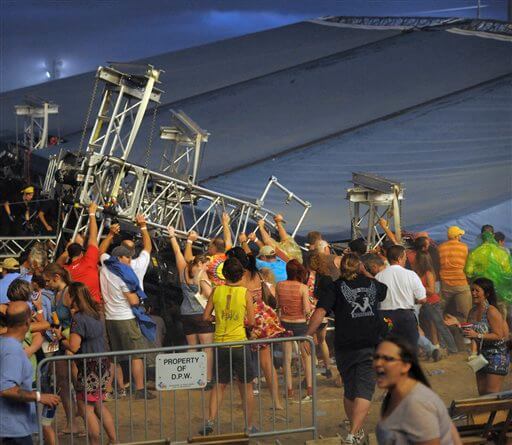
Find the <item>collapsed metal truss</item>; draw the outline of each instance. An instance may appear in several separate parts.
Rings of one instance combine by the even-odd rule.
[[[296,225],[288,224],[294,236],[310,208],[310,204],[296,196],[272,177],[260,198],[252,202],[240,199],[207,189],[196,184],[201,152],[209,135],[182,111],[172,113],[171,127],[161,128],[161,138],[173,142],[173,150],[164,153],[162,172],[153,171],[143,166],[131,163],[127,159],[135,141],[143,117],[150,102],[159,102],[161,92],[155,86],[161,72],[148,65],[143,73],[136,76],[123,73],[111,67],[98,69],[96,82],[103,81],[105,85],[98,113],[84,154],[63,152],[56,156],[51,157],[42,192],[50,196],[58,196],[66,207],[61,229],[58,235],[57,245],[65,232],[73,236],[86,229],[88,218],[86,207],[91,201],[96,202],[103,213],[99,229],[99,236],[113,218],[124,221],[134,221],[138,212],[144,215],[149,226],[162,230],[170,224],[174,226],[178,235],[184,237],[192,230],[198,231],[200,243],[207,243],[222,232],[221,218],[224,211],[230,215],[233,240],[236,244],[239,233],[247,231],[251,221],[263,218],[270,227],[274,225],[270,218],[275,214],[262,206],[272,186],[282,192],[286,203],[295,202],[302,210]],[[150,145],[146,154],[148,159]]]
[[[196,183],[199,168],[202,154],[205,144],[208,140],[209,134],[206,130],[201,129],[194,121],[181,110],[177,111],[171,110],[171,122],[172,126],[160,128],[160,138],[171,142],[166,148],[163,154],[160,169],[161,172],[169,174],[180,179],[186,180],[192,183]]]
[[[352,182],[355,186],[348,189],[346,198],[349,202],[349,207],[351,222],[352,239],[361,238],[365,239],[369,250],[379,246],[386,237],[378,223],[379,218],[384,218],[394,232],[397,240],[401,241],[401,202],[403,198],[404,188],[402,184],[398,182],[367,173],[352,173]]]
[[[73,235],[86,229],[87,221],[87,214],[83,207],[92,200],[96,201],[106,216],[100,225],[100,231],[106,219],[111,218],[128,221],[133,221],[138,213],[143,214],[151,227],[165,229],[169,224],[175,227],[178,235],[185,237],[192,229],[199,233],[199,241],[206,243],[212,238],[220,235],[222,230],[221,219],[222,213],[226,212],[230,215],[232,233],[235,241],[240,233],[246,231],[251,221],[258,219],[265,219],[270,227],[274,225],[269,218],[274,215],[272,211],[263,207],[264,202],[261,198],[255,202],[246,201],[207,189],[197,185],[133,164],[126,162],[114,157],[93,154],[88,157],[87,172],[92,181],[82,183],[80,187],[76,189],[75,194],[65,198],[68,203],[74,198],[78,200],[71,207],[71,211],[66,214],[63,224],[63,229],[71,229],[70,222],[74,221]],[[283,192],[287,201],[294,201],[304,208],[298,222],[292,229],[294,235],[311,206],[294,195],[278,182],[276,178],[271,178],[263,197],[273,185]],[[111,200],[116,183],[120,184],[115,201]]]

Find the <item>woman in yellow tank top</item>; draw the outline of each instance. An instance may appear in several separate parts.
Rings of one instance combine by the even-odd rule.
[[[247,306],[247,288],[240,286],[226,284],[216,287],[213,296],[213,306],[215,310],[215,315],[216,325],[214,337],[214,343],[242,341],[247,340],[244,322]]]
[[[244,270],[240,262],[235,258],[229,258],[224,262],[223,273],[227,284],[216,287],[209,299],[203,315],[203,320],[210,320],[214,310],[216,323],[214,338],[215,343],[223,343],[243,341],[247,340],[245,328],[251,328],[254,324],[254,314],[252,298],[246,288],[241,286]],[[211,393],[209,405],[209,419],[199,433],[205,435],[212,433],[218,408],[222,402],[226,385],[231,382],[231,377],[236,376],[239,390],[242,400],[242,406],[247,408],[246,414],[246,430],[250,433],[256,431],[252,423],[253,404],[253,397],[252,382],[255,378],[254,369],[249,348],[242,346],[218,347],[217,356],[217,363],[218,371],[217,382]]]

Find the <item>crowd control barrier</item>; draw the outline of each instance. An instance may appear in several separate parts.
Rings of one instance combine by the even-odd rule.
[[[98,354],[63,355],[47,357],[39,363],[37,373],[37,391],[58,393],[63,401],[54,412],[40,405],[38,409],[39,443],[43,445],[45,435],[55,434],[56,444],[74,445],[106,443],[111,441],[104,427],[108,425],[108,412],[111,416],[116,441],[120,443],[146,443],[164,440],[168,443],[184,443],[206,431],[216,435],[246,433],[252,438],[308,433],[317,439],[315,345],[311,337],[284,337],[272,339],[262,339],[240,342],[208,344],[189,345],[126,351],[115,351]],[[234,380],[237,372],[247,379],[254,373],[252,425],[248,425],[247,418],[251,395],[241,398],[239,391],[239,380]],[[272,357],[271,381],[277,376],[279,397],[283,406],[279,410],[270,392],[271,382],[265,379],[262,365],[269,362],[268,357]],[[312,384],[308,398],[305,383],[305,363],[301,358],[298,345],[308,343],[311,353],[305,358],[311,363]],[[211,404],[217,406],[218,416],[209,422],[211,392],[219,389],[215,383],[216,379],[227,382],[222,403],[217,396]],[[99,426],[91,416],[79,417],[75,410],[80,405],[91,412],[95,409],[100,426],[98,435],[92,437]],[[284,349],[292,351],[292,368],[291,379],[284,371]],[[138,392],[135,387],[137,371],[142,364],[143,391]],[[65,412],[66,403],[74,409],[70,419],[72,433],[63,430],[68,428]],[[212,366],[213,383],[207,386],[208,366]],[[90,389],[85,398],[82,387]],[[97,385],[103,381],[105,386]]]

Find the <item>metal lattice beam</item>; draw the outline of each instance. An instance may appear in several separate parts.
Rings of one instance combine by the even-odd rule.
[[[352,181],[355,186],[348,189],[346,198],[349,202],[349,209],[351,217],[351,225],[352,239],[363,238],[367,243],[369,250],[381,244],[385,236],[378,224],[378,219],[383,218],[393,223],[389,225],[393,228],[398,241],[401,239],[401,214],[400,203],[403,199],[404,188],[401,183],[368,173],[352,173]]]
[[[30,150],[36,150],[46,148],[48,144],[48,129],[49,115],[53,114],[57,114],[59,110],[58,105],[45,101],[41,101],[41,103],[34,103],[19,105],[15,105],[15,112],[16,116],[24,116],[23,145]]]
[[[35,243],[45,243],[49,242],[55,245],[57,238],[56,236],[43,236],[21,237],[14,237],[10,236],[8,237],[0,237],[0,258],[14,257],[17,258],[24,254],[25,252],[29,252]]]

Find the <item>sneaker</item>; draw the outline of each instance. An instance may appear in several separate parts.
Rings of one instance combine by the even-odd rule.
[[[347,444],[358,444],[358,442],[355,436],[349,433],[346,437],[342,439],[342,443]]]
[[[442,354],[440,349],[434,349],[434,351],[432,353],[432,358],[434,362],[437,362],[441,360],[442,358]]]
[[[205,424],[204,423],[204,427],[199,430],[199,435],[206,436],[214,432],[214,421],[212,420],[207,420]]]
[[[135,391],[135,398],[136,400],[140,400],[144,399],[151,400],[156,398],[156,395],[153,393],[149,391],[145,391],[144,389],[140,389]]]
[[[363,441],[365,437],[365,432],[363,428],[361,428],[354,436],[358,441],[359,443],[363,442]]]
[[[303,402],[311,402],[313,399],[312,395],[306,394],[308,395],[306,395],[300,400]]]

